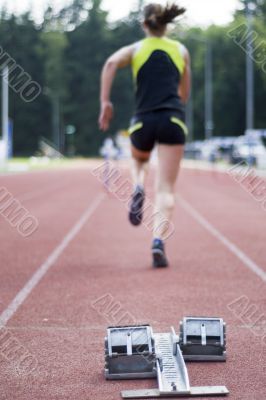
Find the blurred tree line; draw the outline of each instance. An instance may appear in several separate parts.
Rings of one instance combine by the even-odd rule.
[[[108,22],[108,13],[101,9],[101,0],[73,0],[72,4],[56,14],[51,6],[46,9],[42,25],[36,25],[29,12],[20,16],[8,15],[3,9],[0,16],[0,46],[13,57],[16,61],[42,88],[42,94],[32,103],[25,103],[19,95],[10,90],[10,116],[14,124],[14,149],[16,155],[32,155],[37,151],[40,137],[44,137],[52,141],[64,152],[67,148],[66,126],[73,125],[76,129],[75,140],[76,154],[81,155],[97,155],[99,147],[105,135],[99,133],[97,123],[99,108],[99,83],[101,69],[106,58],[114,51],[120,47],[143,38],[137,10],[131,13],[126,19],[113,23]],[[183,28],[182,23],[170,34],[185,43],[191,53],[193,73],[193,139],[200,139],[204,138],[204,77],[206,41],[211,41],[213,52],[214,135],[236,135],[243,134],[245,127],[245,53],[241,47],[235,43],[229,33],[245,23],[244,5],[246,0],[242,0],[233,22],[226,26],[211,26],[206,29],[196,28]],[[118,130],[127,128],[134,108],[134,91],[130,69],[120,71],[115,83],[112,97],[115,104],[115,117],[111,131],[112,135]],[[256,128],[266,128],[265,100],[266,86],[266,63],[263,71],[262,62],[255,62],[255,102],[256,107],[255,122]],[[254,5],[255,20],[253,29],[257,32],[255,40],[256,45],[264,44],[264,54],[266,62],[266,44],[264,40],[266,13],[266,0],[251,0]]]

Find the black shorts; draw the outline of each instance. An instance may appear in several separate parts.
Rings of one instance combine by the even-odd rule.
[[[188,131],[184,121],[184,115],[174,110],[163,109],[136,115],[132,118],[129,130],[132,145],[140,151],[149,152],[153,149],[156,143],[170,145],[184,145],[186,141],[186,136]]]

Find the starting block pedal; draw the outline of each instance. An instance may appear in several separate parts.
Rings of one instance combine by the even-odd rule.
[[[179,343],[183,356],[186,361],[226,361],[226,326],[221,318],[204,318],[186,317],[180,324],[180,334]]]
[[[105,340],[105,358],[106,362],[105,371],[106,380],[121,379],[153,378],[157,376],[156,361],[155,344],[152,329],[149,325],[142,325],[144,326],[127,327],[129,326],[117,327],[109,327],[107,330],[107,336]]]
[[[120,379],[157,378],[158,389],[144,390],[123,391],[121,394],[124,399],[142,398],[179,397],[212,396],[226,396],[229,392],[225,386],[206,387],[191,387],[189,381],[185,360],[194,361],[225,361],[226,355],[225,324],[221,318],[202,318],[186,317],[180,324],[180,333],[178,337],[173,329],[168,333],[154,333],[149,325],[113,327],[108,327],[105,342],[105,376],[107,380]]]

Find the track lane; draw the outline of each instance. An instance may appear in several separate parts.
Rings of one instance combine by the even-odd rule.
[[[9,223],[0,215],[1,270],[0,293],[0,313],[2,312],[35,271],[37,266],[41,264],[61,240],[64,235],[73,225],[94,198],[94,191],[99,190],[99,183],[95,181],[88,171],[69,171],[63,174],[53,173],[53,185],[56,180],[59,183],[57,189],[40,198],[34,197],[22,203],[30,213],[38,220],[39,224],[38,230],[31,236],[27,238],[22,237],[15,228],[11,227]],[[38,178],[40,186],[42,186],[42,177],[46,183],[47,177],[43,172]],[[36,175],[30,175],[27,177],[31,180]],[[48,180],[52,177],[48,173]],[[28,187],[33,187],[29,183]]]
[[[265,288],[257,276],[244,269],[241,263],[193,219],[178,206],[175,215],[176,235],[169,240],[167,247],[171,261],[171,268],[166,271],[151,271],[150,266],[150,237],[144,228],[136,229],[128,225],[126,218],[126,210],[117,200],[111,197],[103,203],[98,211],[57,261],[53,267],[8,324],[8,329],[13,333],[35,354],[41,365],[35,374],[18,376],[13,364],[1,363],[2,381],[5,386],[7,399],[37,398],[42,399],[119,399],[119,390],[154,386],[153,381],[131,382],[105,382],[102,375],[103,363],[103,338],[107,324],[122,322],[126,311],[138,322],[150,322],[156,331],[168,329],[173,324],[177,329],[179,319],[185,315],[219,315],[224,317],[229,325],[228,337],[229,357],[227,364],[190,364],[189,368],[192,384],[227,384],[231,391],[231,400],[261,400],[265,392],[265,377],[261,366],[265,361],[265,348],[261,344],[261,338],[256,337],[227,307],[232,301],[244,295],[263,312],[265,308]],[[104,294],[110,294],[121,307],[117,315],[102,316],[90,304]],[[195,180],[190,179],[191,186]]]
[[[193,205],[195,209],[232,242],[234,243],[256,263],[266,272],[266,249],[264,243],[264,235],[266,224],[266,212],[258,202],[228,175],[224,173],[213,171],[190,170],[184,169],[178,186],[180,192],[186,201]]]
[[[72,169],[67,170],[45,171],[26,172],[28,173],[6,175],[4,176],[0,175],[0,187],[3,187],[10,191],[13,196],[21,201],[25,201],[29,200],[46,195],[61,187],[61,180],[63,180],[63,185],[68,184],[66,183],[71,182],[71,178],[67,181],[67,177],[72,175],[76,171]],[[89,171],[84,169],[83,173],[84,172]]]

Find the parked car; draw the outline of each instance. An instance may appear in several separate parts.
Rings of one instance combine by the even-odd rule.
[[[266,150],[262,139],[258,138],[253,138],[246,136],[240,136],[234,141],[231,157],[231,162],[234,164],[241,162],[245,162],[250,165],[257,166],[261,158],[266,158]]]

